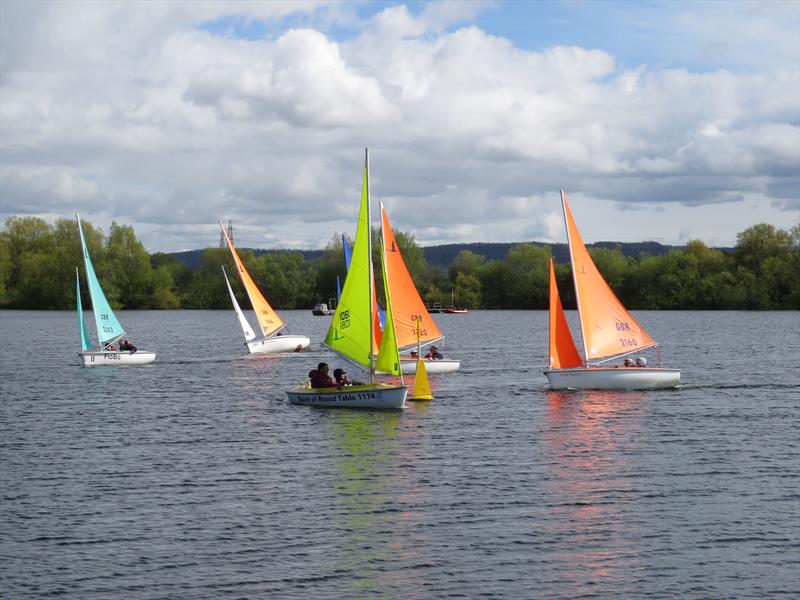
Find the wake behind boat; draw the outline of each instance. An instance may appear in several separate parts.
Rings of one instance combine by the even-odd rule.
[[[328,330],[324,344],[354,364],[370,372],[371,383],[356,386],[312,388],[310,384],[287,390],[288,401],[292,404],[321,407],[372,408],[383,409],[387,408],[400,409],[404,407],[408,389],[403,383],[389,287],[386,283],[386,254],[381,247],[381,258],[383,265],[386,312],[385,326],[378,344],[377,337],[380,332],[377,316],[373,277],[368,168],[368,155],[366,152],[362,183],[361,204],[351,262],[337,308]],[[390,385],[373,381],[376,370],[400,377],[401,385]]]
[[[592,260],[580,236],[562,190],[561,195],[583,342],[585,359],[581,358],[571,334],[564,314],[557,288],[553,264],[550,260],[550,316],[549,369],[544,371],[552,389],[656,389],[677,387],[680,383],[680,370],[657,367],[647,367],[641,359],[638,366],[601,364],[659,346],[627,311],[607,284]]]
[[[269,304],[253,280],[237,253],[225,228],[220,220],[222,232],[226,240],[243,286],[250,300],[263,335],[261,339],[256,339],[256,334],[250,326],[236,299],[224,268],[222,268],[225,279],[232,302],[245,338],[245,344],[251,354],[276,353],[299,351],[310,346],[310,338],[300,335],[285,335],[280,332],[286,326],[283,321]]]
[[[83,233],[79,215],[76,214],[86,275],[98,335],[99,349],[92,350],[90,340],[83,316],[79,271],[76,267],[76,300],[78,325],[82,351],[78,354],[81,358],[83,366],[130,366],[147,364],[153,362],[157,356],[155,352],[135,349],[119,350],[112,345],[124,336],[125,332],[113,311],[104,293],[94,270]]]

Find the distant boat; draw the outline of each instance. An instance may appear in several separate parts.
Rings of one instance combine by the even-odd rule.
[[[76,214],[88,287],[97,329],[99,348],[91,351],[91,344],[83,316],[79,272],[76,267],[76,297],[78,325],[82,350],[79,354],[82,360],[83,366],[128,366],[141,365],[153,362],[156,357],[156,352],[141,350],[114,350],[112,345],[124,336],[125,332],[109,304],[96,275],[93,267],[83,233],[79,215]]]
[[[245,344],[251,354],[292,352],[301,350],[310,346],[310,340],[307,336],[295,335],[285,335],[279,332],[286,326],[284,322],[272,308],[262,294],[255,283],[239,257],[225,228],[220,220],[222,232],[230,250],[241,281],[250,300],[263,336],[256,340],[256,335],[239,306],[228,280],[227,275],[223,266],[223,272],[232,302],[245,338]]]
[[[462,308],[456,308],[454,294],[454,290],[451,290],[451,306],[448,308],[442,309],[441,313],[442,312],[446,314],[468,314],[468,309]]]
[[[385,265],[385,279],[391,291],[392,312],[395,320],[395,331],[401,352],[409,352],[416,349],[419,343],[423,346],[429,346],[444,338],[436,323],[427,311],[405,263],[393,233],[385,208],[381,205],[381,237],[383,246],[386,250]],[[460,361],[451,359],[424,359],[428,373],[437,374],[456,372],[460,366]],[[418,363],[416,357],[402,356],[401,361],[403,373],[415,373]],[[418,326],[420,335],[418,340],[417,331]]]
[[[584,360],[579,354],[567,324],[558,292],[552,259],[550,263],[550,318],[549,369],[544,371],[552,389],[641,389],[672,388],[680,385],[680,370],[645,366],[602,365],[610,361],[659,346],[626,310],[605,281],[592,260],[579,234],[563,191],[561,196],[568,241],[584,349]]]
[[[357,366],[368,371],[371,383],[345,387],[311,388],[309,384],[287,390],[288,401],[292,404],[327,407],[372,408],[403,408],[408,390],[402,381],[399,356],[388,286],[384,285],[387,315],[386,324],[378,345],[377,319],[374,302],[370,209],[368,167],[368,156],[366,152],[362,183],[361,203],[351,263],[337,308],[329,328],[324,344]],[[375,383],[374,377],[377,370],[401,377],[400,385]],[[385,254],[381,252],[385,273]]]
[[[312,310],[312,314],[316,316],[329,316],[334,314],[335,309],[330,307],[334,304],[332,303],[330,298],[330,304],[326,303],[319,303],[314,306]]]

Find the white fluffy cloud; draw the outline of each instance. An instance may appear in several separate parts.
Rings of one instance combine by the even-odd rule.
[[[469,24],[483,3],[432,3],[416,16],[403,5],[389,7],[357,26],[357,34],[340,40],[310,25],[248,39],[221,31],[217,20],[227,17],[271,24],[288,14],[354,22],[348,6],[323,3],[3,3],[0,24],[0,214],[70,215],[77,207],[89,219],[106,225],[112,219],[133,224],[150,250],[177,250],[214,244],[216,218],[230,218],[241,227],[238,243],[253,246],[320,247],[337,231],[353,230],[364,146],[372,148],[372,196],[385,202],[395,228],[413,231],[423,243],[454,241],[516,241],[527,239],[562,241],[558,189],[566,189],[586,239],[659,240],[674,244],[694,236],[711,243],[731,244],[737,232],[760,220],[787,227],[797,221],[800,195],[800,69],[796,57],[745,71],[625,68],[610,53],[576,44],[529,51]],[[724,15],[730,28],[741,22],[750,41],[761,39],[750,15]],[[772,46],[789,57],[798,40],[778,40]],[[760,15],[761,24],[784,16]]]

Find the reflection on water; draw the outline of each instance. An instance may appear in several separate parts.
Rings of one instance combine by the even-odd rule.
[[[642,394],[627,392],[594,391],[566,392],[548,390],[546,394],[548,426],[543,429],[546,471],[545,491],[550,518],[545,521],[545,531],[556,539],[569,541],[550,557],[558,564],[571,588],[567,595],[573,597],[604,591],[620,591],[630,574],[637,551],[634,541],[642,535],[637,524],[626,520],[620,512],[620,507],[633,492],[625,458],[628,444],[642,414],[641,406],[646,400]]]
[[[354,574],[349,590],[352,597],[362,597],[375,590],[402,589],[410,583],[409,574],[383,567],[399,559],[413,563],[416,559],[416,550],[404,530],[409,526],[413,526],[420,521],[420,513],[414,508],[416,500],[403,465],[414,459],[403,445],[399,430],[402,413],[395,411],[331,411],[325,420],[329,431],[337,477],[331,482],[337,507],[331,507],[336,530],[342,532],[341,545],[336,557],[336,570]]]

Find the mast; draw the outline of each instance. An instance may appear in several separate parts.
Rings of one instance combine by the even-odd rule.
[[[566,201],[563,189],[560,190],[562,205],[562,209],[568,241],[568,246],[572,271],[573,284],[575,289],[576,303],[580,326],[582,343],[584,350],[584,365],[588,367],[588,349],[586,343],[586,337],[584,331],[581,309],[581,302],[578,290],[576,276],[576,271],[572,248],[572,241],[570,237],[570,229],[568,223],[566,212]]]
[[[369,315],[370,364],[370,375],[371,383],[374,383],[375,368],[374,357],[372,353],[373,339],[374,334],[373,330],[374,326],[372,311],[372,307],[374,276],[372,257],[371,226],[371,209],[369,175],[369,165],[368,148],[365,148],[365,164],[367,188],[367,232],[369,267],[368,304],[370,308]]]

